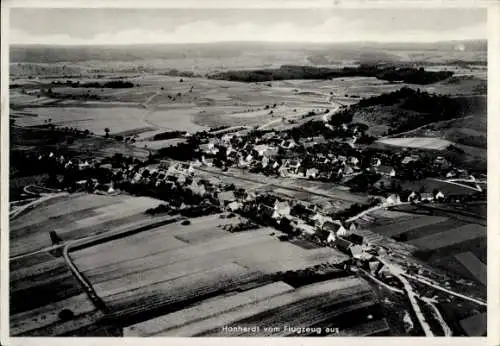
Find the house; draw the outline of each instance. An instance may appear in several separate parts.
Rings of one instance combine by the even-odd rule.
[[[435,160],[434,161],[435,164],[444,168],[450,166],[450,164],[445,158],[441,156],[437,156]]]
[[[356,230],[357,232],[358,226],[356,222],[351,222],[353,223],[350,223],[348,227],[348,231],[351,233],[354,233]]]
[[[317,177],[319,173],[318,169],[314,168],[310,168],[306,170],[305,175],[306,178],[315,178]]]
[[[325,136],[319,135],[321,136],[316,136],[311,138],[311,142],[315,144],[322,144],[326,143],[326,141],[324,137]]]
[[[350,157],[348,161],[349,163],[353,165],[357,165],[359,163],[359,159],[358,158],[353,156],[354,157]]]
[[[418,194],[414,191],[412,191],[408,197],[407,199],[409,203],[410,202],[411,202],[419,200],[419,198]]]
[[[354,172],[353,168],[351,166],[347,165],[343,167],[342,174],[345,175],[352,175]]]
[[[270,218],[273,218],[275,211],[273,207],[266,205],[262,204],[258,206],[258,208],[259,212],[263,215]]]
[[[377,167],[381,165],[381,160],[379,158],[375,157],[371,159],[371,165],[375,167]]]
[[[421,194],[420,199],[422,201],[429,201],[429,202],[434,200],[434,197],[432,193],[425,193],[425,192]]]
[[[363,236],[353,233],[346,235],[344,238],[350,241],[354,244],[359,245],[363,245],[363,240],[364,240]]]
[[[236,198],[233,191],[224,191],[218,193],[218,198],[221,204],[224,204],[224,202],[232,202],[236,200]]]
[[[328,238],[330,237],[331,232],[330,232],[326,230],[320,229],[316,229],[316,234],[315,234],[317,239],[321,242],[327,242]]]
[[[108,193],[110,194],[115,192],[114,185],[115,184],[111,183],[108,190],[107,189],[107,193]]]
[[[199,148],[201,152],[214,155],[218,153],[219,151],[219,150],[216,146],[215,148],[215,143],[211,142],[208,143],[199,145]]]
[[[254,150],[258,153],[259,156],[264,156],[264,153],[268,150],[269,146],[265,144],[261,144],[259,145],[255,145],[253,149]]]
[[[325,221],[322,227],[324,229],[335,233],[335,235],[339,236],[346,235],[349,233],[347,229],[345,229],[341,222],[337,220],[333,220],[335,221]]]
[[[283,140],[280,145],[283,149],[291,149],[293,148],[298,144],[292,139],[288,140]]]
[[[297,174],[301,164],[300,160],[286,160],[282,167],[280,169],[280,174],[283,176],[285,176],[289,174]]]
[[[415,162],[420,160],[420,157],[417,155],[411,155],[409,156],[405,156],[401,162],[404,165],[409,164],[411,162]]]
[[[350,254],[350,247],[354,245],[349,241],[341,237],[336,237],[334,243],[335,246],[338,250],[347,254]]]
[[[353,257],[357,259],[360,259],[364,257],[364,253],[361,245],[358,245],[354,244],[349,247],[349,254]]]
[[[277,200],[276,199],[274,206],[274,212],[272,217],[276,219],[277,218],[285,217],[290,216],[291,208],[290,204],[286,201],[281,202]]]
[[[375,171],[379,174],[386,176],[392,177],[396,176],[396,172],[394,168],[389,166],[380,165],[375,168]]]
[[[83,163],[79,163],[78,166],[79,170],[84,170],[90,168],[90,163],[89,165],[88,161],[84,161]]]
[[[443,193],[440,191],[438,191],[434,197],[436,201],[444,201],[445,197]]]
[[[236,211],[240,209],[241,209],[242,205],[240,202],[234,201],[227,205],[227,210],[231,211],[232,212]]]
[[[328,222],[332,222],[334,221],[330,216],[326,216],[320,213],[316,213],[309,219],[314,222],[316,226],[322,228],[325,222],[330,221]]]
[[[447,178],[453,178],[457,176],[457,173],[456,172],[452,170],[453,171],[448,172],[446,175]]]
[[[202,159],[201,160],[203,164],[209,167],[212,167],[213,166],[213,162],[214,160],[210,158],[208,159],[204,157],[206,156],[202,156]]]
[[[261,164],[263,168],[266,168],[268,165],[270,160],[269,159],[267,156],[264,156],[262,159]]]
[[[265,134],[260,137],[263,141],[268,141],[274,138],[275,136],[275,132],[270,132]]]
[[[390,205],[398,204],[401,203],[401,200],[399,195],[397,194],[392,194],[388,196],[385,201],[385,204]]]

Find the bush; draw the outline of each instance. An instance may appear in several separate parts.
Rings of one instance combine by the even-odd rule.
[[[190,220],[185,220],[181,222],[181,225],[190,225],[191,224]]]
[[[62,310],[61,310],[58,315],[61,320],[66,321],[70,320],[74,318],[74,314],[72,310],[66,308]]]

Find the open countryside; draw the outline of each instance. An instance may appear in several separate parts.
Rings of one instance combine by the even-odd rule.
[[[487,241],[486,40],[444,41],[433,43],[270,43],[261,42],[96,46],[12,45],[10,67],[10,115],[9,240],[10,334],[14,336],[94,336],[123,337],[186,336],[190,337],[273,336],[486,336]]]

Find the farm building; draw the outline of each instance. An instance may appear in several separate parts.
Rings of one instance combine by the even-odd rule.
[[[340,237],[336,237],[335,241],[334,242],[335,247],[340,251],[346,253],[346,254],[350,254],[350,249],[354,244],[352,243],[348,240],[344,238]]]
[[[354,244],[360,245],[363,244],[363,240],[364,240],[363,236],[361,236],[357,234],[352,233],[344,237],[345,238],[350,241]]]

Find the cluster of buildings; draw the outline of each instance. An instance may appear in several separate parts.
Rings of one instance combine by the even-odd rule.
[[[341,141],[327,141],[323,135],[311,137],[304,137],[297,140],[281,132],[268,132],[258,136],[238,136],[233,133],[227,133],[219,137],[205,138],[199,149],[201,156],[201,164],[208,166],[229,167],[235,167],[249,170],[269,175],[331,181],[347,180],[357,175],[365,173],[376,173],[384,179],[401,178],[410,179],[414,176],[417,180],[428,176],[439,176],[445,178],[467,177],[469,172],[455,167],[445,158],[439,155],[416,153],[409,150],[403,150],[399,153],[390,152],[357,146]]]

